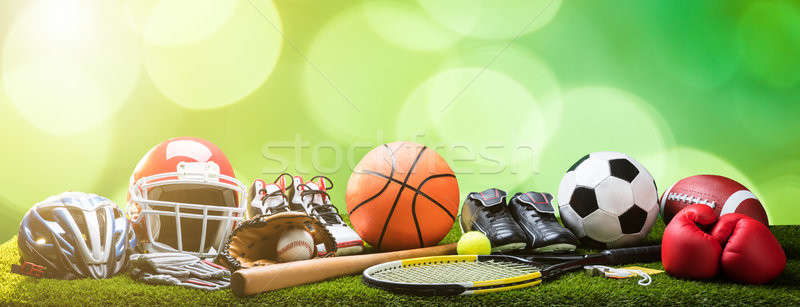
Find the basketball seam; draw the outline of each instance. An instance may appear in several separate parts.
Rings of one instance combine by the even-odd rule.
[[[429,200],[444,210],[451,216],[451,218],[455,219],[454,215],[447,211],[439,202],[434,199],[429,195],[423,192],[418,190],[418,189],[393,178],[390,178],[382,174],[372,171],[365,171],[358,174],[371,175],[385,179],[389,179],[391,183],[396,183],[409,189],[416,192]],[[451,174],[436,174],[428,177],[426,180],[432,177],[440,177],[444,176],[451,177],[455,178],[455,175]]]
[[[411,177],[411,174],[413,174],[413,170],[421,157],[427,148],[428,147],[422,147],[408,171],[408,173],[405,178],[402,185],[398,191],[393,204],[390,210],[385,222],[380,236],[377,245],[378,249],[380,249],[385,233],[391,218],[393,214],[400,197],[404,189],[407,184],[407,180]]]
[[[439,174],[435,175],[432,175],[426,178],[418,185],[412,200],[411,212],[412,210],[412,217],[414,221],[418,235],[420,247],[424,247],[424,242],[419,225],[416,213],[416,201],[422,187],[428,180],[441,177],[452,176],[455,178],[455,176],[451,174]],[[434,203],[446,212],[450,217],[453,222],[455,218],[451,213],[438,203],[434,202]]]
[[[392,163],[390,173],[388,177],[384,177],[388,180],[387,181],[383,188],[374,195],[363,201],[357,205],[353,207],[354,208],[347,213],[351,215],[358,209],[365,204],[373,200],[382,194],[388,187],[391,183],[395,169],[396,162],[393,151],[388,147],[388,144],[384,144],[384,148],[385,147],[389,153],[392,160]],[[363,174],[365,173],[356,171],[355,173],[359,174]]]
[[[441,209],[446,212],[451,219],[455,221],[455,216],[446,208],[437,201],[432,198],[425,193],[421,191],[422,186],[429,180],[432,179],[444,177],[449,177],[456,178],[454,174],[436,174],[430,176],[426,178],[418,185],[416,190],[409,186],[409,189],[415,190],[415,199],[417,194],[422,195],[430,200]]]

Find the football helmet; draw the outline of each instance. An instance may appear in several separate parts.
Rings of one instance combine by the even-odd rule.
[[[128,215],[140,240],[137,248],[142,252],[181,252],[204,258],[215,256],[238,221],[244,219],[246,187],[236,179],[230,162],[221,150],[209,141],[191,137],[180,137],[168,140],[152,148],[138,163],[130,179],[128,195]]]

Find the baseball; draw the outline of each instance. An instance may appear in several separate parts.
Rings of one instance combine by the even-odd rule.
[[[286,262],[309,259],[313,257],[314,249],[313,239],[309,233],[303,229],[299,228],[293,228],[282,233],[277,245],[277,253],[278,259],[282,262]]]

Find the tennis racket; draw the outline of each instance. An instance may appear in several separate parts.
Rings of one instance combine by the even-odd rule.
[[[532,260],[506,255],[492,255],[486,256],[476,255],[438,256],[417,258],[393,261],[375,265],[366,269],[363,273],[363,282],[370,286],[398,293],[418,295],[454,295],[477,294],[510,290],[539,285],[542,281],[555,278],[566,272],[579,269],[586,265],[615,265],[642,262],[651,262],[660,260],[660,245],[626,248],[606,250],[596,254],[557,256],[559,255],[531,257]]]

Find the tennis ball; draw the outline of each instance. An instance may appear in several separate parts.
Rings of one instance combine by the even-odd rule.
[[[457,253],[460,255],[489,255],[491,252],[491,244],[489,240],[483,233],[476,231],[469,231],[471,232],[464,233],[459,240],[457,246]]]

